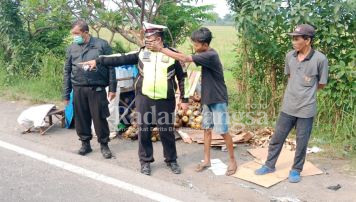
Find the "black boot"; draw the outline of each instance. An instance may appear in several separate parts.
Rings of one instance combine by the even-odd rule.
[[[101,152],[104,158],[106,159],[110,159],[112,156],[112,154],[109,148],[107,143],[101,143]]]
[[[83,156],[91,152],[92,150],[90,145],[90,141],[82,141],[82,145],[79,151],[78,150],[78,154],[83,155]]]
[[[181,174],[181,169],[177,162],[167,162],[167,166],[170,167],[171,171],[175,174]]]
[[[145,162],[141,164],[141,173],[147,175],[151,175],[151,171],[150,164],[151,163]]]

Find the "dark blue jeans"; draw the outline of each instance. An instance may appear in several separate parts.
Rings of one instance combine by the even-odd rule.
[[[275,132],[269,144],[268,155],[265,165],[270,168],[274,168],[281,151],[284,143],[289,133],[293,127],[296,127],[296,149],[295,153],[294,162],[292,169],[296,170],[300,172],[302,171],[305,160],[307,147],[310,137],[312,129],[314,117],[308,118],[300,118],[289,115],[285,113],[281,112],[278,120],[276,125]]]

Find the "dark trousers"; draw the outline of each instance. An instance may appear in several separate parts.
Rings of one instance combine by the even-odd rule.
[[[99,143],[105,143],[109,142],[109,129],[108,125],[107,118],[110,114],[109,112],[108,105],[107,95],[104,87],[82,87],[77,86],[73,87],[74,91],[73,103],[74,107],[75,125],[76,131],[81,141],[90,141],[92,138],[91,127],[92,119],[93,121],[96,135],[97,135]]]
[[[135,98],[135,92],[133,91],[129,91],[131,92],[126,92],[120,93],[119,111],[119,113],[120,117],[121,117],[123,113],[127,110],[128,107]],[[128,112],[123,118],[120,122],[121,123],[126,125],[127,126],[131,124],[130,119],[130,114],[131,114],[133,109],[135,108],[135,104],[132,104]]]
[[[296,127],[296,149],[295,153],[294,162],[292,169],[296,170],[300,172],[302,171],[305,160],[308,142],[310,138],[311,133],[313,124],[313,117],[309,118],[300,118],[289,115],[285,113],[281,112],[278,120],[276,125],[275,132],[269,144],[268,156],[265,165],[270,168],[274,168],[285,141],[289,133],[293,127]]]
[[[163,151],[165,159],[165,162],[175,162],[177,158],[174,130],[174,126],[173,122],[174,120],[175,100],[155,100],[148,98],[148,97],[138,93],[136,97],[136,108],[138,115],[138,120],[139,132],[138,136],[139,144],[139,149],[138,153],[141,164],[145,162],[154,162],[153,153],[153,148],[151,139],[152,129],[156,124],[159,131],[160,138],[163,146]]]

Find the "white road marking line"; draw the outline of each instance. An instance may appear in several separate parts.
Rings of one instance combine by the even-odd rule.
[[[10,150],[15,152],[32,158],[46,163],[54,166],[77,174],[83,176],[114,186],[119,188],[136,194],[155,201],[174,202],[178,202],[179,200],[164,195],[132,184],[110,177],[104,175],[69,163],[64,162],[33,151],[11,144],[0,140],[0,147]]]

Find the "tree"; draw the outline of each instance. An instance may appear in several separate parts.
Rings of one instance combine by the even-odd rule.
[[[24,40],[26,37],[26,33],[24,30],[23,23],[20,17],[19,12],[19,4],[13,1],[9,0],[5,0],[0,2],[0,36],[2,39],[0,42],[1,51],[3,52],[2,56],[4,61],[8,64],[7,70],[12,71],[17,71],[16,67],[21,65],[26,58],[25,56],[29,54],[23,46]],[[18,64],[12,63],[15,58],[20,59],[15,62]]]
[[[99,37],[99,30],[106,27],[111,33],[111,38],[110,43],[112,43],[115,34],[119,34],[125,38],[126,40],[139,46],[143,46],[143,42],[142,21],[165,24],[167,25],[170,31],[168,37],[171,43],[170,45],[174,46],[178,43],[182,43],[188,33],[199,26],[204,20],[213,18],[213,15],[210,14],[211,6],[204,6],[196,7],[187,5],[192,0],[177,0],[173,1],[169,0],[115,0],[108,1],[101,0],[71,0],[73,1],[68,1],[67,6],[77,18],[82,18],[88,21]]]
[[[215,19],[213,20],[209,20],[204,23],[206,25],[210,26],[210,25],[214,26],[218,25],[216,26],[232,26],[234,25],[234,21],[235,17],[234,14],[227,14],[222,18],[220,17],[218,13],[214,13],[215,17]]]
[[[353,31],[355,27],[354,18],[355,10],[351,9],[355,7],[353,1],[343,1],[325,0],[323,1],[289,0],[287,6],[282,7],[283,0],[267,0],[263,1],[253,0],[230,0],[230,5],[236,12],[236,23],[239,35],[240,43],[241,59],[244,65],[242,69],[236,71],[248,71],[252,74],[247,77],[250,81],[243,81],[259,94],[264,90],[263,94],[267,93],[272,109],[279,102],[278,87],[285,81],[283,76],[284,56],[287,51],[291,49],[290,37],[286,33],[292,31],[297,24],[306,23],[311,24],[317,28],[317,36],[314,45],[327,55],[332,65],[341,59],[347,64],[352,61],[350,54],[355,46],[355,34]],[[268,89],[262,89],[259,87],[261,82],[267,84]]]
[[[70,12],[62,9],[66,2],[63,0],[48,0],[44,1],[40,0],[22,1],[4,0],[0,2],[0,35],[4,40],[0,41],[2,51],[5,53],[3,59],[6,63],[8,72],[12,74],[17,74],[21,73],[35,75],[40,71],[41,56],[45,53],[51,52],[57,55],[64,55],[65,46],[64,39],[68,36],[69,32],[71,17]]]
[[[356,91],[355,71],[356,37],[355,28],[356,5],[355,1],[349,0],[338,1],[334,0],[262,0],[229,0],[230,7],[236,12],[235,24],[238,30],[238,64],[234,70],[239,84],[243,93],[248,95],[250,101],[268,103],[271,117],[275,116],[282,97],[286,79],[283,73],[285,53],[292,49],[291,44],[291,39],[286,33],[293,31],[297,24],[307,23],[316,27],[317,34],[313,43],[314,47],[326,54],[329,60],[330,72],[329,82],[325,90],[319,92],[319,113],[316,119],[333,125],[336,121],[340,127],[332,128],[333,132],[346,140],[350,140],[350,133],[354,134],[355,120],[354,120],[356,109],[355,105]],[[344,136],[338,134],[341,129],[351,131]]]
[[[71,22],[72,19],[71,14],[68,10],[63,9],[63,6],[65,6],[67,1],[63,0],[32,0],[30,1],[22,1],[21,3],[20,12],[29,40],[36,42],[40,45],[42,50],[44,48],[63,52],[64,39],[68,36]]]

